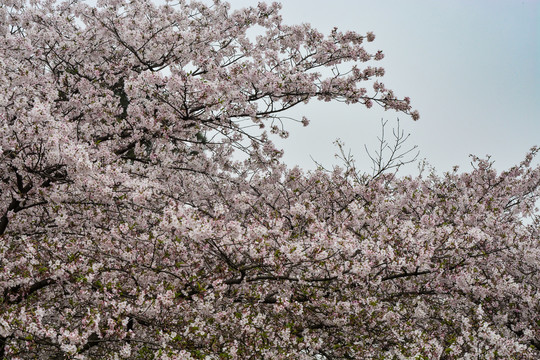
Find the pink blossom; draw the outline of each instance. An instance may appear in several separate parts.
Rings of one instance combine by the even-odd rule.
[[[307,25],[284,25],[277,2],[231,11],[229,4],[180,1],[159,6],[149,1],[101,0],[95,7],[84,2],[10,1],[0,7],[0,28],[11,29],[0,41],[0,358],[38,358],[113,359],[120,358],[197,359],[429,358],[538,359],[540,355],[540,264],[538,208],[540,168],[532,165],[539,148],[533,148],[519,164],[499,174],[488,159],[472,158],[472,171],[404,177],[383,170],[374,175],[362,174],[346,156],[344,166],[310,172],[286,166],[273,138],[288,136],[289,108],[314,99],[379,106],[419,118],[408,97],[401,97],[377,80],[385,70],[366,63],[382,59],[382,52],[370,53],[362,45],[376,37],[333,29],[327,36]],[[310,122],[304,117],[296,117],[305,127]],[[262,30],[255,39],[250,35],[254,29]]]

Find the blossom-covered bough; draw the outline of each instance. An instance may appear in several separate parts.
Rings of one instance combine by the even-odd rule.
[[[0,358],[13,359],[399,359],[536,359],[540,356],[539,221],[534,205],[539,195],[540,169],[530,165],[537,151],[534,147],[521,164],[498,174],[488,160],[475,159],[472,172],[399,178],[382,171],[371,177],[363,176],[349,163],[345,170],[304,172],[284,166],[265,129],[286,137],[282,114],[286,109],[313,99],[382,106],[418,117],[406,98],[401,99],[374,78],[383,75],[383,68],[362,65],[382,58],[382,52],[368,53],[362,46],[374,36],[334,30],[327,37],[306,25],[288,26],[281,23],[278,4],[231,11],[226,3],[177,2],[159,6],[148,1],[99,0],[94,7],[79,1],[3,0],[0,13]],[[234,155],[242,150],[244,161]]]

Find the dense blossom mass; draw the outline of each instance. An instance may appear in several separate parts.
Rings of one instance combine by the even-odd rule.
[[[371,65],[384,56],[364,49],[375,35],[335,31],[325,36],[308,25],[290,26],[281,23],[278,3],[231,11],[228,4],[177,1],[158,6],[147,0],[98,0],[95,7],[80,1],[2,0],[0,11],[0,359],[536,359],[540,358],[540,237],[538,211],[534,208],[539,196],[540,168],[530,165],[537,151],[534,147],[521,164],[497,174],[489,160],[474,159],[472,171],[399,177],[381,171],[372,176],[362,175],[349,162],[343,169],[308,171],[287,168],[269,138],[286,135],[284,111],[312,99],[378,105],[417,117],[407,98],[399,98],[378,79],[385,70]]]

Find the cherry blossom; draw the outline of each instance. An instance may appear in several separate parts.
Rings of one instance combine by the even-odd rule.
[[[459,359],[537,359],[540,355],[540,262],[538,202],[540,169],[531,164],[539,149],[533,148],[519,165],[497,173],[489,159],[474,158],[472,171],[398,177],[384,166],[371,177],[360,172],[347,159],[343,167],[309,172],[285,166],[271,137],[288,135],[286,111],[298,104],[316,100],[377,105],[418,118],[407,97],[401,98],[379,81],[385,70],[374,65],[384,54],[367,50],[376,36],[333,30],[326,36],[307,25],[282,24],[277,2],[233,11],[226,2],[173,1],[159,6],[149,1],[99,0],[95,7],[81,1],[7,0],[0,5],[0,334],[0,358],[19,359]],[[306,127],[310,120],[298,119]]]

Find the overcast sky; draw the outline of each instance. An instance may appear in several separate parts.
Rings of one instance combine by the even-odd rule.
[[[399,95],[411,97],[414,108],[420,110],[421,118],[417,123],[405,115],[373,108],[369,110],[361,106],[349,106],[339,103],[312,103],[295,111],[295,115],[306,114],[312,123],[306,128],[293,124],[289,127],[292,136],[278,144],[285,149],[285,161],[291,165],[297,164],[304,168],[315,168],[311,157],[329,167],[337,162],[333,155],[336,151],[333,141],[339,137],[353,153],[362,167],[369,171],[370,163],[365,155],[364,144],[373,147],[380,130],[381,117],[393,125],[399,116],[403,128],[411,134],[409,145],[419,145],[421,159],[425,158],[439,171],[446,171],[458,164],[463,171],[469,169],[469,154],[484,156],[489,153],[500,171],[520,162],[531,145],[540,145],[540,1],[498,0],[452,0],[444,1],[422,0],[331,0],[284,0],[282,14],[285,24],[309,23],[326,34],[336,25],[340,30],[351,30],[363,33],[373,30],[377,39],[366,48],[371,51],[382,49],[386,58],[379,63],[386,68],[386,74],[382,81]],[[257,1],[231,0],[232,8],[256,5]],[[409,168],[405,172],[414,173],[416,168]]]

